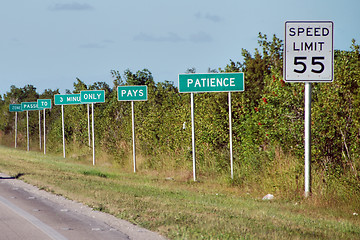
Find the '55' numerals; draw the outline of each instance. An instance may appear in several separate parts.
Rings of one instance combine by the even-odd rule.
[[[319,66],[315,69],[313,68],[312,67],[311,72],[316,73],[322,73],[324,70],[324,64],[320,61],[325,59],[325,57],[312,57],[311,65],[314,66],[318,65]],[[294,72],[299,73],[304,73],[307,69],[306,61],[307,57],[294,57],[294,65],[298,65],[302,67],[298,69],[294,69]]]

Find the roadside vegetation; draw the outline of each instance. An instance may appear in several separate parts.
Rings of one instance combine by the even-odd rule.
[[[63,159],[62,157],[34,152],[28,152],[0,146],[0,170],[14,176],[20,176],[20,179],[37,186],[41,189],[87,204],[95,210],[106,212],[159,233],[171,239],[357,239],[360,234],[360,225],[359,216],[354,215],[350,206],[329,207],[326,203],[315,204],[311,199],[294,201],[279,198],[269,201],[263,201],[259,194],[249,193],[244,189],[224,185],[209,177],[199,182],[192,182],[174,171],[172,176],[150,172],[146,174],[136,174],[111,167],[103,164],[93,167],[89,161],[80,162],[76,159],[72,158]]]
[[[106,103],[95,105],[95,141],[97,157],[97,167],[90,167],[92,150],[88,147],[87,111],[86,105],[65,106],[65,134],[68,159],[56,158],[62,154],[61,106],[53,106],[51,110],[46,110],[47,142],[47,153],[51,155],[50,160],[37,153],[25,153],[2,148],[18,166],[11,166],[2,154],[0,171],[8,171],[13,174],[25,171],[24,179],[40,184],[44,181],[44,188],[72,198],[79,198],[98,209],[110,212],[173,238],[222,238],[215,234],[225,233],[224,238],[236,238],[233,232],[243,233],[243,237],[253,229],[264,230],[260,235],[248,235],[255,238],[262,238],[266,235],[296,238],[348,238],[359,231],[360,193],[360,48],[353,39],[350,50],[335,50],[334,83],[312,83],[312,196],[304,200],[304,83],[285,83],[282,76],[283,58],[283,42],[274,35],[271,39],[260,33],[258,38],[259,48],[252,54],[246,49],[241,50],[242,61],[231,60],[224,68],[209,69],[209,72],[245,72],[245,92],[232,93],[234,168],[234,180],[230,176],[227,93],[207,93],[195,94],[195,116],[197,169],[199,182],[192,182],[190,94],[180,94],[173,81],[156,82],[148,68],[137,71],[126,70],[122,73],[118,70],[111,70],[113,86],[101,81],[88,86],[77,77],[72,90],[67,93],[77,93],[86,89],[103,89],[106,93]],[[60,91],[48,89],[40,94],[32,84],[20,88],[13,86],[0,100],[0,144],[10,147],[14,147],[14,114],[9,112],[9,105],[44,98],[51,98]],[[137,155],[138,174],[132,174],[131,107],[128,102],[118,102],[116,88],[120,85],[148,85],[148,101],[135,103]],[[39,149],[38,112],[30,112],[30,145],[32,151]],[[26,114],[18,113],[18,149],[26,150]],[[71,195],[81,188],[89,192],[88,184],[96,184],[93,191],[77,197]],[[256,200],[269,193],[273,194],[276,200],[268,202]],[[43,181],[51,171],[61,186],[57,187],[51,180]],[[112,190],[122,196],[130,195],[129,200],[120,200]],[[178,211],[178,215],[164,211],[172,207]],[[145,213],[136,214],[138,204]],[[140,188],[148,194],[132,192]],[[185,72],[196,72],[196,68],[188,68]],[[127,185],[116,188],[125,179]],[[24,168],[34,162],[36,167]],[[190,228],[192,224],[198,226],[196,230]],[[65,172],[57,176],[56,171]],[[31,160],[21,156],[31,156]]]

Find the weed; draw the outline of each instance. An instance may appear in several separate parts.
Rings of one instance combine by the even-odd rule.
[[[107,178],[110,176],[106,173],[104,173],[98,170],[94,169],[90,170],[82,170],[79,172],[85,175],[97,176],[103,178]]]

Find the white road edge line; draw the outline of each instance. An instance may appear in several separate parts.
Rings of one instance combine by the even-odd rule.
[[[48,225],[44,223],[37,218],[23,210],[4,198],[0,196],[0,202],[7,206],[10,209],[20,216],[22,217],[31,223],[36,227],[46,234],[51,238],[55,240],[67,240],[67,238],[59,233],[54,229]]]

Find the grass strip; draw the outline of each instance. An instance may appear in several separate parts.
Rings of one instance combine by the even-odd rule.
[[[23,180],[40,188],[86,204],[97,210],[106,212],[151,230],[156,231],[171,239],[357,239],[360,235],[360,221],[358,216],[339,214],[339,209],[316,209],[305,201],[296,203],[284,200],[262,201],[261,199],[241,194],[233,189],[215,183],[168,180],[164,177],[139,173],[135,174],[118,169],[104,166],[93,166],[82,163],[75,159],[64,159],[60,157],[33,152],[26,152],[0,146],[0,171],[15,176],[19,176]]]

